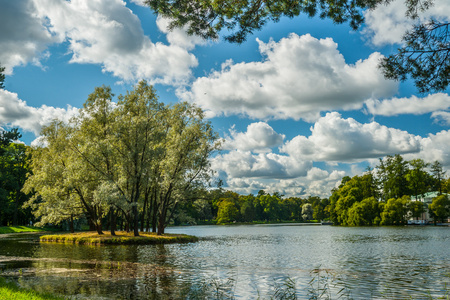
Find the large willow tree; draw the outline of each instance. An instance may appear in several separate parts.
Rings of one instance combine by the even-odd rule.
[[[35,194],[29,205],[36,207],[35,213],[45,221],[50,220],[55,222],[80,216],[80,210],[98,232],[102,234],[102,220],[109,216],[111,233],[114,234],[116,218],[120,215],[133,230],[135,235],[139,235],[139,221],[142,229],[145,220],[152,224],[152,228],[162,235],[179,202],[187,199],[192,190],[208,182],[211,174],[209,157],[219,146],[217,135],[205,119],[201,110],[187,103],[179,103],[172,105],[165,105],[159,101],[152,87],[142,80],[132,91],[118,97],[118,103],[112,102],[113,96],[109,87],[98,87],[88,98],[79,115],[67,125],[55,122],[42,132],[46,145],[34,150],[37,154],[32,166],[33,174],[26,183],[26,190]]]

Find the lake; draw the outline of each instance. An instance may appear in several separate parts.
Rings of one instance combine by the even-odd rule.
[[[444,296],[447,290],[445,284],[450,283],[450,228],[429,226],[419,227],[362,227],[306,226],[297,224],[276,225],[168,227],[166,233],[183,233],[200,237],[200,242],[185,244],[125,246],[97,246],[38,243],[38,234],[17,234],[0,236],[0,275],[18,281],[21,286],[68,295],[76,295],[76,299],[175,299],[179,298],[204,299],[214,298],[261,299],[274,298],[282,292],[295,292],[299,299],[310,299],[323,290],[334,300],[343,294],[343,299],[425,299],[429,294],[433,297]]]

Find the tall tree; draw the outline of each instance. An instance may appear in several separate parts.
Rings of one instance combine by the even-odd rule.
[[[384,159],[380,159],[380,165],[377,166],[378,174],[383,193],[383,198],[386,201],[391,198],[400,198],[405,195],[409,195],[408,185],[407,182],[406,175],[408,171],[408,162],[404,160],[402,156],[398,154],[394,156],[387,155]]]
[[[77,179],[89,177],[85,172],[82,176],[74,176],[75,172],[79,166],[79,162],[70,150],[68,143],[72,128],[60,122],[54,121],[50,125],[43,128],[41,133],[45,140],[46,147],[35,147],[32,151],[33,159],[31,163],[32,175],[27,178],[22,191],[33,195],[24,206],[33,208],[33,213],[39,220],[38,225],[44,225],[48,223],[58,224],[66,220],[71,224],[71,231],[73,228],[73,220],[81,217],[87,205],[83,205],[80,195],[77,191],[82,189],[82,184]]]
[[[185,197],[187,192],[198,185],[202,185],[210,180],[211,172],[209,158],[213,151],[217,150],[220,146],[217,135],[209,122],[205,120],[202,110],[187,103],[178,103],[171,107],[164,118],[165,134],[162,141],[164,146],[163,151],[158,158],[158,192],[160,203],[159,207],[158,230],[158,234],[163,234],[166,226],[178,204]]]
[[[429,165],[421,159],[414,159],[410,161],[409,160],[409,164],[412,168],[408,171],[406,175],[406,179],[408,183],[409,188],[417,200],[419,195],[422,195],[427,192],[429,187],[430,181],[430,176],[425,170]]]
[[[431,166],[431,170],[435,181],[436,183],[434,187],[435,188],[436,188],[440,195],[441,193],[442,195],[442,189],[443,181],[446,171],[444,171],[442,165],[439,161],[435,161]]]

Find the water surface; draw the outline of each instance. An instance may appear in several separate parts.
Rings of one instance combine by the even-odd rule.
[[[18,281],[20,285],[38,290],[74,295],[78,298],[121,299],[172,299],[209,293],[214,290],[241,299],[269,298],[287,282],[294,282],[298,298],[305,299],[311,298],[311,283],[316,292],[323,287],[336,294],[343,287],[347,297],[355,299],[425,299],[427,294],[437,297],[444,295],[450,269],[450,228],[432,227],[364,227],[356,228],[325,226],[298,226],[288,225],[216,226],[171,227],[167,229],[167,233],[184,233],[200,237],[200,242],[185,244],[125,246],[97,246],[38,243],[38,234],[17,234],[0,236],[0,261],[1,275]]]

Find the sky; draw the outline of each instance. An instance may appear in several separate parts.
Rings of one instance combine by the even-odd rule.
[[[346,24],[336,25],[330,21],[302,16],[268,24],[253,34],[241,45],[226,43],[223,38],[216,41],[206,41],[194,36],[188,36],[183,29],[167,30],[168,20],[158,17],[139,0],[0,0],[0,64],[6,68],[5,89],[0,90],[0,128],[18,127],[22,135],[21,141],[28,145],[35,145],[42,128],[54,119],[66,121],[73,117],[97,86],[106,85],[111,87],[115,95],[124,94],[143,78],[153,85],[164,104],[188,101],[203,109],[208,119],[224,141],[222,149],[211,157],[211,166],[226,188],[242,194],[256,193],[260,190],[296,197],[318,196],[327,198],[344,176],[360,175],[369,167],[375,167],[383,156],[400,154],[407,160],[421,158],[427,162],[440,161],[446,169],[450,170],[450,90],[438,93],[420,94],[411,81],[399,82],[384,79],[378,67],[379,59],[393,53],[401,46],[402,35],[414,24],[405,15],[404,1],[394,0],[390,4],[365,13],[366,23],[356,32]],[[450,15],[450,1],[436,0],[431,8],[419,16],[421,20],[432,18],[449,21]]]

